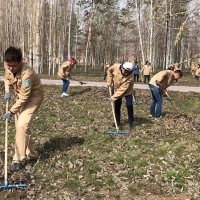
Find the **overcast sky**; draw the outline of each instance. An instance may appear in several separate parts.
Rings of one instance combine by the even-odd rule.
[[[125,7],[127,1],[125,0],[120,0],[120,6],[121,8]]]

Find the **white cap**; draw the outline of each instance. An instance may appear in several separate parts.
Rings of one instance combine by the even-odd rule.
[[[127,62],[123,64],[123,68],[128,71],[133,71],[133,64],[131,62]]]

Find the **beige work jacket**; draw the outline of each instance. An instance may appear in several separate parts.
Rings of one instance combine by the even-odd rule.
[[[17,72],[15,78],[14,76],[8,68],[8,67],[5,62],[4,68],[5,66],[5,92],[9,92],[13,85],[16,99],[16,101],[12,107],[11,107],[10,111],[14,113],[18,113],[23,108],[25,104],[29,104],[30,108],[40,104],[43,101],[44,97],[43,87],[40,79],[36,73],[27,63],[23,62],[22,62],[21,66]]]
[[[104,70],[104,72],[107,72],[108,68],[109,70],[110,65],[105,65]]]
[[[200,76],[200,68],[197,68],[195,71],[195,76]]]
[[[60,68],[57,74],[57,75],[63,79],[68,80],[71,76],[71,71],[73,66],[70,65],[72,64],[68,61],[64,62],[62,66]]]
[[[160,83],[162,87],[162,88],[164,91],[165,92],[167,87],[168,87],[173,83],[174,79],[174,72],[171,70],[164,70],[166,71],[162,71],[154,75],[150,81],[149,84],[153,85],[157,87],[160,87],[156,85],[156,81],[157,79]]]
[[[124,97],[133,93],[133,83],[134,85],[133,78],[133,73],[132,73],[127,76],[122,75],[120,68],[120,65],[122,65],[118,63],[113,65],[106,71],[108,72],[107,79],[107,85],[110,86],[112,85],[112,81],[114,81],[114,91],[115,91],[112,97],[111,97],[114,101],[122,97]]]
[[[152,69],[150,65],[144,65],[140,72],[143,72],[144,75],[150,75],[151,72],[152,72]],[[143,71],[144,71],[144,72]]]

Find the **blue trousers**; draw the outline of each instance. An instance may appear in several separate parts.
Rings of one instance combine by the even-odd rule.
[[[131,94],[129,95],[128,95],[124,98],[126,98],[126,105],[128,114],[128,118],[129,124],[133,124],[134,120],[133,111],[133,106],[132,99],[133,101],[132,94]],[[117,123],[120,124],[121,107],[122,102],[122,98],[120,98],[116,100],[115,103],[115,114]]]
[[[62,79],[63,83],[62,91],[63,93],[66,92],[70,83],[70,81],[68,80]]]
[[[150,114],[154,116],[156,117],[154,118],[159,118],[161,115],[162,106],[163,102],[162,93],[161,89],[157,87],[150,84],[149,83],[149,87],[151,91],[152,95],[152,100],[150,110]]]

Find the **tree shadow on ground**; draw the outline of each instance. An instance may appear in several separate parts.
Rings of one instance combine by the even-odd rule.
[[[41,161],[45,161],[47,159],[51,156],[55,154],[56,151],[65,151],[71,147],[76,145],[80,145],[84,144],[84,138],[80,137],[54,137],[45,142],[42,146],[38,148],[38,151],[40,155],[40,159]]]
[[[78,92],[71,92],[71,96],[80,95],[91,91],[92,90],[91,86],[90,88],[83,89],[82,91]]]

